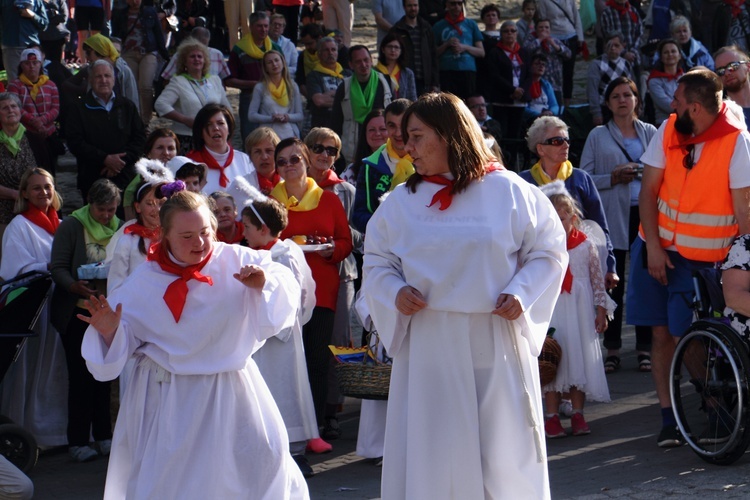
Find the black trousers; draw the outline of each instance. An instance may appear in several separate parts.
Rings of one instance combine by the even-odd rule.
[[[326,404],[328,389],[328,372],[332,355],[328,347],[331,341],[334,325],[335,312],[331,309],[316,306],[309,322],[303,326],[303,342],[308,374],[318,425],[322,426],[324,422]]]

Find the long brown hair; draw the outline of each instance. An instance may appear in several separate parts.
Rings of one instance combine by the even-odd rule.
[[[429,93],[422,96],[406,110],[402,119],[402,133],[404,142],[408,142],[408,121],[413,115],[435,131],[447,145],[448,163],[450,171],[454,178],[452,193],[458,193],[466,189],[471,182],[482,178],[484,174],[484,167],[492,161],[499,161],[485,143],[482,131],[476,119],[461,99],[451,93]],[[416,192],[416,187],[423,179],[416,172],[407,180],[406,185],[412,192]]]

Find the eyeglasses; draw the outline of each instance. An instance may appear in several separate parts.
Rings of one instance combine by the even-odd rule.
[[[501,33],[517,33],[517,29],[503,29],[502,28]]]
[[[732,73],[738,70],[740,66],[747,63],[749,61],[736,61],[728,64],[720,68],[716,68],[715,72],[718,76],[722,77],[727,72]]]
[[[544,140],[541,145],[549,145],[557,147],[561,146],[564,144],[570,144],[570,139],[567,137],[557,136]]]
[[[683,165],[687,170],[691,170],[695,165],[694,152],[694,144],[690,144],[686,146],[687,152],[683,159]]]
[[[292,155],[288,160],[284,158],[280,158],[276,160],[276,168],[283,168],[289,166],[293,166],[298,164],[304,159],[298,155]]]
[[[325,152],[330,156],[333,157],[337,156],[338,152],[339,152],[338,148],[331,146],[325,146],[321,144],[313,144],[310,149],[313,153],[317,154],[321,154]]]

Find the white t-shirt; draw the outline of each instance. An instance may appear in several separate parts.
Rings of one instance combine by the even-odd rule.
[[[733,155],[730,161],[729,171],[730,189],[740,189],[750,186],[750,134],[745,130],[738,135]],[[640,159],[643,164],[662,169],[666,167],[666,158],[663,145],[664,131],[667,121],[665,121],[660,126]],[[700,143],[695,146],[694,153],[694,161],[697,163],[700,157],[704,143]]]

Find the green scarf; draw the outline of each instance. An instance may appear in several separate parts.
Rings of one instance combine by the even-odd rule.
[[[376,71],[371,71],[368,83],[363,93],[361,86],[358,80],[353,75],[350,90],[350,96],[351,106],[354,118],[357,123],[362,124],[367,116],[372,110],[377,89],[378,77]]]
[[[19,123],[18,128],[16,132],[13,136],[8,136],[4,131],[0,130],[0,144],[4,145],[14,157],[17,155],[20,149],[20,143],[26,130],[23,125]]]
[[[107,227],[93,219],[90,213],[88,204],[73,212],[71,216],[80,222],[91,238],[94,242],[105,247],[111,238],[118,229],[120,225],[120,221],[115,215],[112,219]]]

